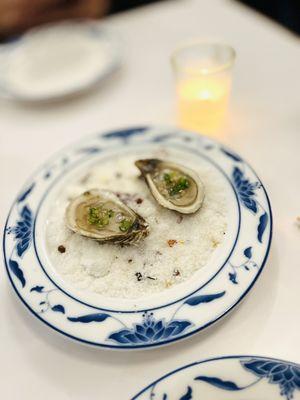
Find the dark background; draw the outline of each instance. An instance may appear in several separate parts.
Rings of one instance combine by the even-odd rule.
[[[284,26],[289,29],[296,34],[300,35],[300,0],[238,0],[247,5],[266,15]]]
[[[271,18],[284,26],[296,34],[300,35],[300,0],[235,0],[241,2],[253,8]],[[118,12],[130,8],[154,2],[160,0],[113,0],[112,12]]]

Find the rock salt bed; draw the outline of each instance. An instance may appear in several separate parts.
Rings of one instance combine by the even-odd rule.
[[[57,271],[66,281],[78,289],[101,294],[108,297],[129,298],[138,298],[160,292],[189,279],[197,271],[205,266],[212,254],[223,240],[227,225],[227,211],[223,183],[215,170],[208,166],[190,165],[200,176],[204,184],[206,194],[202,208],[196,214],[183,216],[158,205],[152,197],[146,185],[139,177],[139,172],[133,163],[138,157],[130,156],[123,156],[94,166],[68,185],[60,192],[56,203],[50,213],[47,223],[47,245],[50,258]],[[73,233],[65,225],[65,210],[70,199],[95,186],[118,192],[127,192],[126,203],[148,221],[150,228],[150,235],[137,246],[122,247],[111,244],[101,244]],[[57,250],[61,244],[67,249],[63,254]]]

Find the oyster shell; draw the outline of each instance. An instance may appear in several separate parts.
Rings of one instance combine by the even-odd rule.
[[[148,225],[144,219],[121,201],[115,194],[109,191],[96,189],[92,189],[85,192],[71,201],[66,210],[66,216],[67,226],[73,231],[89,238],[96,240],[101,243],[111,242],[117,244],[136,244],[148,235],[149,231]]]
[[[141,172],[153,196],[161,206],[178,212],[184,214],[188,214],[195,213],[202,205],[204,198],[204,186],[197,174],[194,171],[179,164],[167,161],[156,159],[145,159],[141,160],[137,160],[135,164]]]

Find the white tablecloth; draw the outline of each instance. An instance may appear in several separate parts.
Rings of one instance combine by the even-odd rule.
[[[228,354],[259,354],[300,361],[299,328],[300,231],[293,222],[300,213],[300,79],[300,46],[297,38],[267,19],[232,1],[218,0],[176,0],[164,2],[111,17],[103,23],[121,37],[124,48],[124,65],[122,71],[99,90],[71,101],[45,106],[24,106],[0,101],[0,163],[1,184],[0,217],[3,222],[16,193],[29,174],[55,151],[81,137],[102,130],[140,124],[175,124],[173,104],[174,99],[172,79],[168,56],[178,42],[195,37],[221,39],[232,44],[237,51],[238,56],[234,74],[235,83],[233,93],[232,117],[227,136],[223,140],[248,160],[260,175],[269,193],[273,207],[275,225],[272,249],[264,272],[243,303],[220,323],[188,340],[161,349],[135,352],[110,352],[82,346],[54,333],[31,316],[16,297],[9,286],[4,267],[0,271],[0,363],[1,399],[47,400],[128,399],[150,381],[181,365],[206,357]]]

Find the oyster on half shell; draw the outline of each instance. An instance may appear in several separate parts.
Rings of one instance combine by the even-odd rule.
[[[149,231],[148,225],[144,219],[125,204],[113,193],[109,191],[96,189],[92,189],[85,192],[71,201],[66,210],[66,217],[67,225],[71,230],[84,236],[95,240],[101,243],[111,242],[117,244],[136,244],[148,235]]]
[[[135,161],[135,164],[141,172],[153,196],[161,206],[178,212],[184,214],[189,214],[197,212],[202,205],[204,198],[204,186],[197,174],[192,170],[186,167],[176,163],[155,159],[143,159]]]

